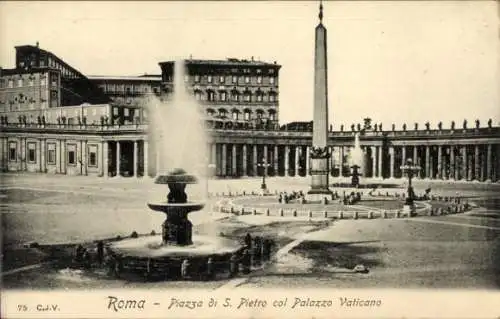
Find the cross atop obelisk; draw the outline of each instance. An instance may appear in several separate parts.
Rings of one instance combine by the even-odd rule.
[[[312,146],[310,154],[311,162],[310,168],[311,182],[311,188],[307,193],[311,195],[319,195],[323,196],[332,193],[329,189],[329,173],[330,169],[329,160],[330,155],[328,147],[328,92],[327,69],[327,31],[323,24],[323,5],[320,0],[319,13],[319,23],[315,30],[315,51],[314,74],[314,105]]]

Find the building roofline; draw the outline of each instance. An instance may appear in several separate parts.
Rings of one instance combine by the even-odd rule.
[[[142,81],[161,81],[163,76],[159,75],[149,75],[143,76],[145,75],[137,76],[116,76],[96,75],[89,75],[86,77],[90,80],[121,80]]]
[[[20,46],[15,46],[16,51],[19,49],[25,48],[27,49],[36,50],[42,53],[49,55],[63,63],[70,69],[76,73],[80,76],[85,77],[85,75],[80,71],[75,68],[67,62],[52,52],[41,48],[37,45],[18,45]],[[17,57],[17,51],[16,53],[16,59]]]
[[[257,67],[259,66],[270,67],[281,68],[281,66],[275,62],[272,63],[263,61],[231,58],[227,58],[226,60],[216,59],[186,59],[184,60],[187,65],[209,65],[232,66],[242,66],[244,65]],[[160,66],[174,63],[176,61],[164,61],[159,63]]]

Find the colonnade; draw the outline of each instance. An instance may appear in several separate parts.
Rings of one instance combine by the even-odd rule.
[[[411,158],[414,164],[420,166],[420,170],[416,176],[421,178],[451,180],[482,181],[496,181],[500,179],[500,144],[461,144],[459,145],[412,145],[390,146],[389,151],[390,161],[395,164],[393,169],[391,169],[389,177],[401,177],[401,171],[399,167],[403,164],[404,159]]]
[[[27,171],[77,175],[122,176],[154,176],[159,172],[163,165],[160,153],[144,136],[139,135],[120,138],[112,137],[107,138],[85,137],[74,138],[58,137],[14,136],[1,138],[1,169],[11,171]],[[500,181],[500,144],[486,140],[482,143],[474,143],[458,139],[453,146],[448,142],[420,144],[406,141],[396,141],[384,144],[383,141],[365,141],[360,150],[361,157],[357,164],[361,166],[360,171],[364,177],[385,178],[403,178],[401,167],[409,157],[420,167],[416,178],[474,181]],[[302,145],[253,143],[212,143],[207,146],[206,165],[211,168],[211,174],[218,177],[267,176],[309,176],[310,146],[304,141]],[[330,172],[332,177],[349,176],[353,162],[353,145],[330,145]],[[203,153],[194,155],[204,157]]]

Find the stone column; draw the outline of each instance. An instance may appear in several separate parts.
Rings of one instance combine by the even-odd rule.
[[[289,154],[290,150],[289,145],[285,145],[284,148],[284,176],[289,176]]]
[[[233,176],[238,176],[237,157],[237,144],[232,144],[232,161],[231,165],[232,167],[231,172]]]
[[[443,177],[443,173],[442,175],[443,170],[442,159],[442,147],[441,145],[437,145],[438,154],[437,157],[437,177],[438,179],[442,179]]]
[[[88,150],[87,149],[87,142],[85,139],[81,144],[80,154],[81,154],[81,170],[83,175],[88,175],[87,170],[88,167],[87,162],[88,162],[87,155]]]
[[[121,173],[120,169],[121,159],[120,157],[121,153],[120,141],[116,141],[116,177],[120,177]]]
[[[500,144],[495,144],[495,158],[493,161],[495,164],[495,171],[493,174],[493,178],[495,182],[498,182],[500,179]]]
[[[473,179],[473,156],[467,156],[467,180],[470,181]]]
[[[466,145],[463,145],[461,149],[462,163],[462,170],[461,174],[462,174],[461,178],[462,180],[466,180],[467,178],[467,154]]]
[[[144,170],[143,168],[144,172],[143,173],[144,177],[148,177],[149,175],[149,141],[145,139],[144,141],[143,139],[143,158],[144,164],[143,162]]]
[[[102,150],[102,169],[103,177],[107,178],[109,175],[109,165],[108,161],[109,157],[109,148],[108,141],[103,141],[101,146]]]
[[[270,164],[268,160],[268,147],[267,145],[263,145],[263,157],[262,161],[267,164]],[[268,175],[268,167],[270,166],[265,166],[264,169],[264,173],[267,177]]]
[[[226,176],[227,174],[227,146],[224,142],[221,146],[222,147],[221,162],[222,160],[221,171],[221,176]]]
[[[419,146],[415,145],[413,147],[413,164],[415,165],[419,165],[420,163],[418,161],[418,147]],[[420,172],[414,177],[419,178],[420,178]]]
[[[274,165],[274,176],[278,176],[279,174],[279,155],[279,148],[277,144],[276,146],[275,144],[273,153],[274,157],[273,163]]]
[[[60,173],[64,174],[68,173],[66,171],[67,158],[66,149],[66,140],[60,140]]]
[[[425,176],[426,178],[430,178],[431,176],[430,170],[431,166],[430,161],[430,149],[429,145],[426,145],[425,148]]]
[[[217,167],[217,145],[216,143],[212,143],[211,146],[211,154],[210,163],[208,164],[212,164],[216,165],[216,169]]]
[[[455,161],[454,146],[450,146],[450,167],[449,178],[452,179],[457,179],[455,165]]]
[[[377,146],[377,153],[378,161],[377,159],[378,165],[377,176],[378,178],[382,178],[382,163],[383,159],[382,154],[382,148],[381,146]]]
[[[485,145],[480,145],[481,149],[480,156],[479,164],[480,162],[480,181],[485,181],[486,177],[485,173],[486,171],[486,158],[485,149]]]
[[[253,146],[252,156],[253,158],[253,164],[252,162],[253,168],[253,176],[258,176],[258,165],[257,167],[258,161],[258,153],[257,146],[255,143]]]
[[[343,146],[339,146],[339,177],[343,177],[344,157],[344,148]]]
[[[376,177],[377,169],[377,160],[376,147],[374,146],[370,146],[371,153],[372,167],[372,171],[371,178]]]
[[[479,146],[477,143],[474,148],[474,179],[476,180],[480,180],[479,174],[480,176],[479,150]]]
[[[295,151],[295,176],[299,176],[300,158],[300,146],[296,146]]]
[[[43,143],[42,139],[38,139],[38,141],[36,149],[36,158],[39,169],[39,172],[43,172],[42,167],[41,155],[42,153],[42,143]],[[2,144],[3,146],[3,143]]]
[[[487,144],[487,149],[486,168],[487,172],[486,179],[489,181],[493,180],[492,179],[492,168],[494,164],[492,161],[492,144]]]
[[[404,145],[401,147],[402,151],[402,165],[405,165],[406,163],[407,158],[406,157],[406,146]]]
[[[247,166],[248,159],[247,158],[247,146],[248,145],[244,144],[242,146],[242,176],[246,176],[248,175]]]
[[[41,166],[41,170],[42,172],[46,172],[46,166],[47,162],[46,159],[47,143],[46,139],[42,139],[41,142],[40,156]]]
[[[389,149],[390,161],[390,178],[394,178],[394,147],[392,146],[391,145]]]
[[[135,177],[136,179],[138,172],[138,141],[136,140],[134,140],[133,149],[133,177]]]
[[[307,176],[311,175],[309,174],[310,166],[310,152],[311,148],[312,147],[308,146],[306,148],[306,176]]]

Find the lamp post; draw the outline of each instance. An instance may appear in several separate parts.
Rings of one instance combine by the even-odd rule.
[[[265,180],[267,168],[268,167],[270,166],[269,162],[268,164],[264,158],[261,162],[256,165],[261,168],[263,168],[263,169],[262,181],[261,188],[264,192],[267,188]]]
[[[412,178],[421,170],[420,166],[416,165],[414,165],[412,160],[413,159],[409,158],[406,161],[406,165],[404,165],[400,167],[404,175],[405,174],[405,172],[408,177],[408,195],[405,204],[412,207],[413,205],[414,197],[413,199]]]

